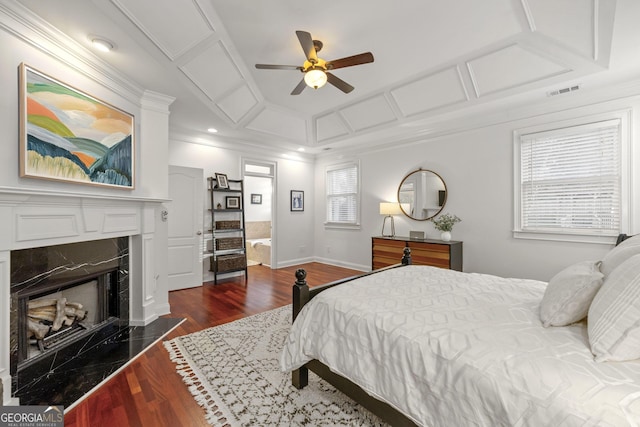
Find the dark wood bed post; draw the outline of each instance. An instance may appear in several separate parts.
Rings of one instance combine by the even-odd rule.
[[[302,308],[310,299],[309,294],[309,287],[306,281],[307,272],[303,269],[299,269],[295,271],[296,280],[293,289],[293,315],[292,322],[294,321]],[[296,388],[301,389],[308,385],[308,369],[305,365],[291,372],[292,374],[292,383]]]
[[[404,265],[412,265],[411,250],[409,247],[405,247],[403,251],[403,256],[401,260],[401,264]]]

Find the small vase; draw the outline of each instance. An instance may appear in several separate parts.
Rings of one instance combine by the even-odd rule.
[[[450,241],[451,239],[451,232],[447,231],[443,231],[441,234],[441,240],[446,241]]]

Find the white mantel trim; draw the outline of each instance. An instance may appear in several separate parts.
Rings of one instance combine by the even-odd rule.
[[[9,336],[10,312],[10,252],[14,250],[119,237],[129,237],[130,316],[130,324],[143,326],[150,323],[166,312],[167,307],[157,307],[157,292],[162,292],[157,287],[155,232],[155,219],[165,200],[161,199],[73,194],[72,193],[0,188],[0,349],[0,381],[2,385],[2,402],[6,405],[18,403],[11,396]]]

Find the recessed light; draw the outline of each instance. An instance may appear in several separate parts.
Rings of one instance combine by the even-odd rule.
[[[305,152],[305,148],[303,147],[301,147],[296,150],[300,152]]]
[[[96,49],[101,51],[104,52],[108,52],[114,49],[116,45],[112,42],[102,37],[94,36],[90,36],[90,39],[92,44]]]
[[[218,131],[217,129],[213,128],[208,128],[207,131],[211,133],[217,133]]]

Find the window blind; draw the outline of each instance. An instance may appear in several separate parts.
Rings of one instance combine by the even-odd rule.
[[[591,234],[617,234],[621,227],[621,139],[621,121],[617,119],[521,136],[521,230],[526,231],[538,231]]]
[[[327,222],[334,223],[356,224],[358,219],[358,169],[356,164],[350,164],[340,167],[333,168],[327,171],[326,180],[327,208]]]

